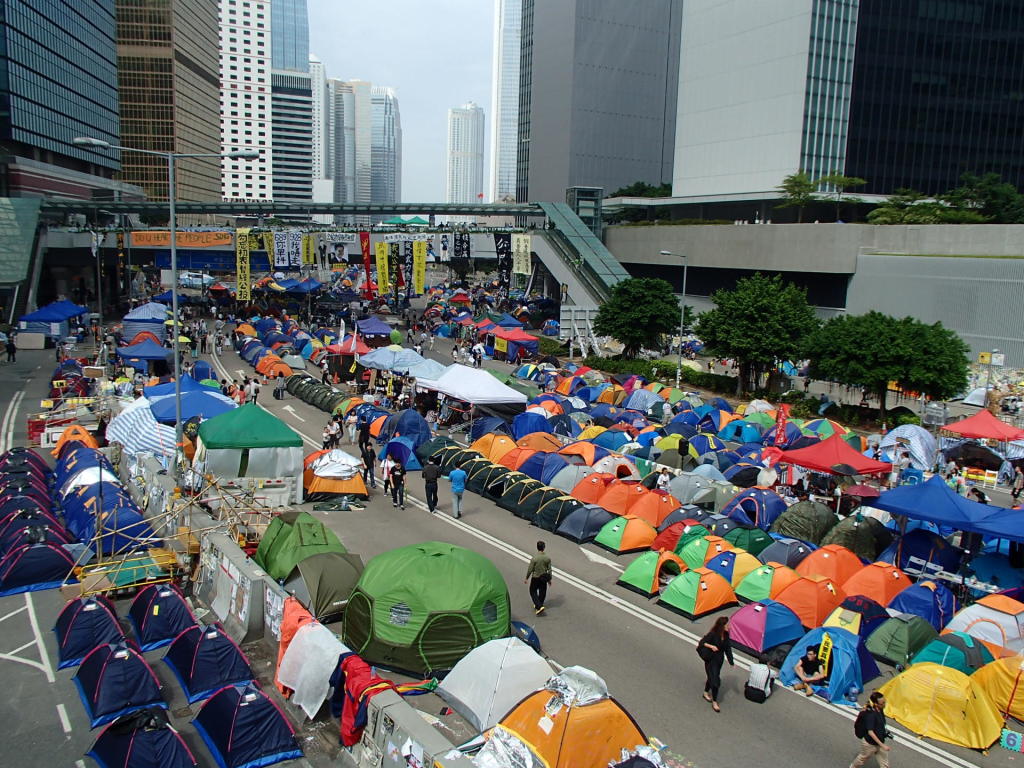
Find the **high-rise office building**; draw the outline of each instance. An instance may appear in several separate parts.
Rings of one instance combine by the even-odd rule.
[[[272,66],[274,70],[308,71],[309,55],[309,29],[307,0],[271,0],[272,54]]]
[[[493,42],[491,119],[491,145],[489,190],[492,203],[508,199],[514,200],[516,192],[516,159],[518,140],[519,83],[522,11],[522,0],[495,0],[495,12]]]
[[[220,151],[219,111],[218,0],[116,0],[118,76],[120,104],[120,143],[127,146],[160,151],[172,150],[183,153],[208,153]],[[215,201],[221,194],[220,162],[213,158],[181,160],[176,169],[176,198],[183,201]],[[168,196],[166,162],[161,158],[127,151],[122,157],[121,180],[143,187],[149,200],[166,200]]]
[[[370,202],[371,191],[372,125],[371,83],[364,81],[355,80],[347,81],[328,79],[329,119],[331,123],[331,146],[328,153],[332,160],[331,174],[334,190],[334,201],[342,203],[365,204]]]
[[[273,199],[283,201],[307,201],[313,199],[314,164],[313,84],[310,72],[308,13],[306,0],[271,0],[271,47],[272,95],[271,104],[273,159]]]
[[[608,192],[637,181],[658,184],[671,180],[675,130],[680,22],[684,0],[646,0],[632,4],[616,0],[522,0],[522,11],[516,193],[518,201],[564,200],[568,186],[602,187]]]
[[[330,158],[328,154],[330,143],[330,123],[327,118],[328,114],[327,106],[328,94],[325,66],[317,56],[309,54],[309,72],[311,85],[312,133],[312,167],[314,179],[325,179],[330,177]]]
[[[459,107],[448,110],[447,169],[446,202],[453,203],[483,203],[484,188],[484,114],[482,109],[472,101]]]
[[[373,86],[371,92],[372,127],[371,144],[371,191],[370,202],[375,203],[399,202],[401,197],[402,132],[398,98],[391,87]]]
[[[273,194],[273,156],[271,118],[271,0],[220,0],[221,148],[223,152],[254,148],[261,152],[259,159],[253,161],[225,159],[221,162],[222,197],[229,200],[270,200]]]
[[[903,186],[934,195],[955,187],[962,172],[994,172],[1018,186],[1024,185],[1024,99],[1020,98],[1021,63],[1024,59],[1024,13],[1014,0],[776,0],[686,0],[683,15],[673,195],[683,197],[729,196],[749,199],[774,195],[783,177],[802,169],[814,178],[835,170],[868,180],[857,192],[887,194]]]
[[[90,198],[99,190],[120,190],[137,195],[141,191],[112,179],[121,166],[119,152],[73,145],[75,137],[93,137],[115,144],[120,143],[117,67],[115,0],[0,0],[0,197],[59,197]]]

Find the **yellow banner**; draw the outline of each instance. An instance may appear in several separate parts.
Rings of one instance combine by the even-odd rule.
[[[422,240],[413,241],[413,291],[415,295],[421,295],[425,293],[425,277],[427,250],[427,242]]]
[[[831,637],[828,633],[823,633],[821,642],[818,653],[818,658],[822,666],[822,670],[827,673],[829,661],[833,646],[833,641]]]
[[[523,233],[512,233],[512,274],[518,274],[527,275],[531,274],[531,235]]]
[[[375,246],[378,294],[388,293],[389,287],[389,244],[380,240]]]
[[[315,236],[311,234],[306,234],[302,236],[302,265],[312,265],[316,263],[316,257]]]
[[[508,344],[507,340],[502,338],[496,337],[494,343],[494,348],[496,352],[508,352]]]
[[[241,302],[249,302],[251,298],[250,253],[251,240],[249,228],[241,228],[236,230],[236,274],[237,286],[236,299]]]
[[[228,232],[192,232],[178,231],[175,239],[178,247],[196,248],[219,247],[225,247],[232,245],[232,234]],[[131,246],[136,247],[170,247],[170,231],[132,231],[131,236]]]
[[[266,232],[262,234],[263,244],[263,249],[267,252],[269,260],[273,268],[273,258],[275,241],[273,232]]]

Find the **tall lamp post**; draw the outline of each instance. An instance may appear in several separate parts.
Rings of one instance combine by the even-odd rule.
[[[675,385],[677,389],[680,387],[683,356],[683,340],[685,325],[686,293],[687,273],[687,263],[685,254],[676,254],[667,250],[660,250],[659,255],[667,257],[677,256],[682,259],[683,267],[683,272],[680,317],[678,355]]]
[[[135,152],[165,158],[167,162],[169,218],[170,253],[172,279],[172,312],[174,323],[171,327],[173,360],[176,431],[175,461],[174,476],[180,487],[180,468],[183,445],[183,427],[181,415],[181,380],[179,345],[180,330],[178,324],[179,301],[178,296],[178,273],[176,239],[176,184],[175,169],[176,161],[180,159],[215,158],[242,159],[257,159],[261,154],[255,150],[241,150],[224,153],[182,153],[166,152],[122,146],[92,137],[79,137],[72,140],[75,145],[93,148]]]

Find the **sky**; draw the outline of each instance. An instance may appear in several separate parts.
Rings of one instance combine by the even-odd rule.
[[[445,194],[447,110],[473,100],[484,109],[489,145],[493,17],[493,0],[308,0],[311,52],[323,60],[328,78],[359,79],[394,88],[398,97],[403,134],[402,202],[443,202]],[[485,165],[489,163],[489,151],[485,156]]]

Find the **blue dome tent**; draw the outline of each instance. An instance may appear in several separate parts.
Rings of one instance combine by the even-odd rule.
[[[411,442],[408,438],[402,437],[398,437],[392,439],[385,445],[380,454],[381,461],[387,456],[389,456],[400,463],[407,471],[417,471],[422,469],[422,465],[417,457]]]
[[[923,580],[904,589],[893,598],[888,605],[889,609],[922,617],[932,625],[937,631],[941,631],[953,617],[958,607],[955,595],[941,583],[928,580]]]
[[[118,622],[113,606],[107,598],[102,596],[82,597],[67,603],[57,618],[54,628],[58,650],[59,669],[77,666],[87,654],[101,645],[123,641],[126,637]]]
[[[552,431],[547,419],[539,414],[531,412],[526,412],[518,414],[512,421],[511,426],[512,436],[516,441],[527,435],[539,432],[551,433]]]
[[[19,546],[9,551],[0,561],[0,597],[15,594],[59,587],[67,580],[76,581],[68,576],[74,566],[74,561],[62,545],[50,543],[30,543]]]
[[[218,623],[210,626],[194,625],[185,629],[174,640],[163,659],[178,680],[190,704],[209,697],[225,686],[247,683],[256,679],[244,654]]]
[[[139,591],[129,607],[128,616],[133,629],[143,651],[149,651],[170,643],[183,631],[197,623],[178,588],[170,584],[151,584]]]
[[[67,495],[63,501],[65,518],[68,530],[99,554],[109,555],[133,551],[147,546],[156,537],[137,505],[123,488],[107,481],[86,486],[81,486]]]
[[[244,686],[230,686],[223,688],[205,703],[193,722],[220,768],[259,768],[302,756],[289,723],[273,702],[261,691],[252,684]]]
[[[396,436],[407,438],[412,444],[413,448],[417,448],[424,443],[431,439],[430,429],[425,420],[416,410],[410,408],[388,416],[381,428],[378,438],[378,442],[386,442]]]
[[[720,513],[744,525],[756,526],[767,531],[771,525],[787,508],[785,501],[776,493],[767,488],[757,487],[752,487],[738,493],[723,506]]]
[[[808,647],[820,647],[826,634],[831,638],[832,646],[827,667],[827,677],[823,686],[814,686],[814,691],[832,703],[857,706],[856,696],[864,690],[864,684],[880,675],[877,665],[859,637],[843,629],[832,627],[823,628],[819,627],[812,630],[795,642],[780,671],[780,681],[786,685],[793,685],[797,680],[794,668],[797,662],[805,653]]]
[[[124,715],[153,706],[168,708],[161,695],[159,681],[139,651],[126,641],[113,644],[105,644],[94,649],[83,659],[73,680],[77,687],[92,728],[108,723]]]
[[[165,712],[159,708],[152,708],[135,713],[107,726],[102,732],[86,756],[91,758],[102,768],[194,768],[197,764],[195,757],[188,748],[180,734],[169,725]]]

